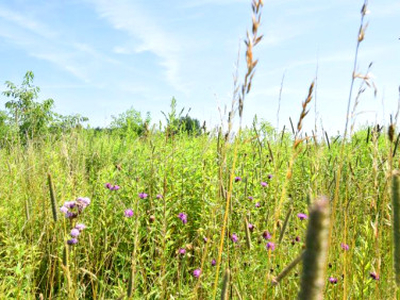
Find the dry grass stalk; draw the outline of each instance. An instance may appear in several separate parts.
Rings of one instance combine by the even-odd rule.
[[[221,300],[225,300],[229,299],[229,288],[230,274],[230,270],[228,269],[226,269],[224,278],[223,283],[221,294]]]
[[[57,205],[55,195],[54,188],[52,180],[52,177],[50,173],[48,173],[48,183],[50,192],[50,196],[52,209],[53,218],[56,223],[57,221]]]
[[[250,248],[251,250],[252,245],[251,241],[251,237],[250,233],[249,224],[247,219],[245,216],[245,232],[246,240],[246,244],[249,250]]]
[[[129,300],[132,296],[133,290],[134,272],[134,268],[132,265],[130,275],[128,283],[127,296]]]
[[[241,120],[242,118],[243,110],[245,95],[249,93],[250,91],[255,68],[259,60],[253,60],[253,48],[261,41],[263,36],[258,36],[258,29],[261,23],[261,8],[263,5],[263,0],[253,0],[252,5],[252,13],[253,11],[252,20],[252,33],[247,32],[247,36],[245,41],[246,47],[246,56],[247,70],[241,90],[241,94],[239,96],[239,116]]]
[[[298,299],[301,300],[319,300],[323,298],[323,288],[325,285],[325,278],[326,262],[328,253],[329,239],[329,225],[330,221],[329,216],[329,202],[327,198],[321,196],[314,204],[310,212],[310,215],[306,239],[306,249],[303,258],[303,269],[301,281],[301,288]]]
[[[239,112],[240,122],[242,121],[243,105],[245,95],[251,90],[251,82],[254,75],[254,70],[258,61],[253,59],[253,49],[261,40],[263,36],[258,36],[258,29],[261,23],[261,9],[263,5],[263,0],[253,0],[252,5],[252,9],[253,13],[252,18],[252,35],[247,31],[247,38],[245,41],[246,47],[246,54],[247,70],[243,85],[242,83],[241,93],[237,96],[239,89],[235,88],[233,100],[233,104],[235,104],[235,100],[239,97],[239,103],[238,108]],[[229,189],[227,193],[226,200],[225,210],[221,232],[221,241],[219,246],[215,280],[214,282],[213,299],[216,297],[220,267],[224,242],[224,238],[228,219],[231,194],[233,187],[232,183],[237,156],[238,141],[235,143],[233,161],[231,167],[231,173],[229,183]],[[227,143],[232,125],[232,119],[235,113],[234,105],[232,104],[232,109],[228,115],[228,124],[229,128],[227,133],[225,135],[225,144]],[[220,188],[223,189],[223,178],[222,174],[226,159],[223,153],[224,148],[222,146],[221,151],[220,180]],[[241,130],[239,127],[239,135]]]
[[[302,122],[305,117],[308,113],[309,112],[307,109],[308,104],[311,102],[312,98],[313,91],[315,83],[314,81],[310,84],[308,95],[306,99],[302,104],[302,110],[297,126],[297,131],[300,132],[302,128]]]
[[[283,224],[282,230],[281,230],[279,239],[278,243],[280,244],[282,240],[287,227],[288,222],[291,214],[293,210],[293,207],[290,207],[287,213],[285,220]]]
[[[282,279],[286,277],[287,274],[302,260],[304,255],[304,250],[300,255],[293,260],[290,264],[286,266],[278,276],[272,279],[272,284],[275,285],[279,284],[279,283]]]

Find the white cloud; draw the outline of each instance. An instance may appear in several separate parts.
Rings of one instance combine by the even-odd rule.
[[[42,37],[49,38],[53,38],[57,36],[56,32],[50,29],[44,24],[25,15],[20,14],[5,7],[0,6],[0,19],[3,19],[13,23],[20,27],[30,31]]]
[[[99,52],[92,47],[90,45],[72,40],[61,38],[62,32],[51,29],[46,24],[26,15],[23,11],[17,11],[9,9],[5,7],[0,7],[0,22],[3,26],[0,27],[0,36],[14,45],[26,51],[27,55],[43,60],[47,61],[53,64],[84,82],[87,83],[91,81],[91,74],[96,65],[104,62],[116,64],[119,62]],[[82,61],[86,62],[83,65]]]
[[[151,15],[150,13],[131,1],[124,0],[116,2],[114,1],[102,0],[100,1],[91,1],[101,17],[107,20],[115,29],[127,32],[133,39],[139,40],[140,44],[131,50],[139,53],[146,51],[150,52],[157,56],[161,61],[160,65],[165,68],[165,76],[170,85],[174,87],[177,91],[185,92],[186,88],[183,83],[179,75],[180,67],[180,57],[184,44],[170,32],[164,29],[160,20]],[[130,53],[131,51],[125,47],[114,47],[114,52],[121,53]]]

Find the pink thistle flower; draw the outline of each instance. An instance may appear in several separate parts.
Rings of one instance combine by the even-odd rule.
[[[68,246],[69,245],[74,245],[78,243],[78,240],[75,238],[73,238],[67,241]]]
[[[193,275],[195,278],[199,278],[201,274],[201,269],[196,269],[193,271]]]
[[[179,213],[178,215],[178,219],[179,217],[184,225],[185,224],[187,223],[187,215],[184,213]]]
[[[129,218],[133,216],[133,214],[134,214],[132,209],[126,209],[124,212],[125,217],[128,217]]]
[[[341,243],[341,248],[346,251],[350,250],[349,249],[349,245],[344,243]]]
[[[308,216],[307,215],[303,213],[299,213],[298,215],[297,213],[297,217],[301,220],[309,219],[308,218]]]
[[[79,230],[80,231],[84,230],[86,227],[84,224],[80,223],[79,223],[77,224],[76,224],[75,228]]]
[[[71,230],[70,234],[72,238],[75,238],[79,236],[80,232],[78,229],[75,228]]]
[[[336,284],[338,281],[338,279],[334,277],[329,277],[329,282],[332,284]]]
[[[231,238],[232,242],[237,243],[238,242],[238,238],[236,234],[234,233],[232,234],[230,240]]]
[[[139,193],[139,198],[144,199],[146,199],[148,196],[148,194],[144,193]]]
[[[253,224],[249,223],[248,226],[249,230],[252,232],[254,230],[255,226]]]
[[[263,238],[267,240],[269,240],[271,238],[271,234],[267,231],[264,231],[263,234]]]
[[[370,277],[375,280],[379,280],[380,279],[379,275],[375,272],[370,272]]]
[[[272,242],[268,242],[266,245],[267,250],[271,250],[271,251],[275,250],[275,244]]]

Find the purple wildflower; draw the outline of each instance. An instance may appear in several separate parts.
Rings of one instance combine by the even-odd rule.
[[[206,244],[208,242],[208,238],[207,237],[203,237],[203,240]]]
[[[119,185],[115,185],[109,190],[115,190],[115,191],[120,189],[120,186]]]
[[[232,242],[237,243],[238,242],[238,238],[236,234],[234,232],[231,236],[231,238]]]
[[[234,181],[237,182],[243,181],[242,180],[242,178],[238,176],[236,177],[235,177]]]
[[[71,230],[70,234],[72,238],[75,238],[79,236],[80,232],[78,229],[75,228]]]
[[[77,224],[76,224],[75,228],[79,230],[80,231],[84,230],[86,227],[84,224],[80,223],[79,223]]]
[[[133,214],[134,214],[132,209],[126,209],[124,212],[125,217],[128,217],[129,218],[133,216]]]
[[[249,223],[248,226],[249,230],[252,232],[254,230],[255,226],[253,224]]]
[[[267,187],[268,185],[269,184],[265,182],[261,182],[261,186],[263,187]]]
[[[77,244],[78,240],[75,238],[73,238],[67,241],[68,246],[69,245],[73,245]]]
[[[254,198],[251,196],[250,196],[247,198],[251,201],[253,201]]]
[[[195,278],[199,278],[201,274],[201,269],[196,269],[193,271],[193,275]]]
[[[110,190],[113,188],[112,184],[110,183],[106,183],[105,186],[107,188]]]
[[[163,197],[163,195],[159,194],[157,194],[156,197],[158,199],[162,199]]]
[[[300,237],[298,236],[296,236],[295,239],[296,242],[299,242],[300,241]]]
[[[66,201],[63,206],[69,209],[73,209],[75,207],[76,203],[75,201]]]
[[[341,248],[346,251],[350,250],[349,249],[349,245],[344,243],[341,243]]]
[[[271,251],[275,250],[275,244],[272,242],[268,242],[266,245],[267,250],[271,250]]]
[[[82,209],[86,208],[89,204],[90,205],[91,202],[89,198],[85,197],[79,197],[78,199],[77,197],[77,202],[81,207],[82,205]]]
[[[329,277],[329,282],[332,284],[336,284],[338,281],[338,279],[334,277]]]
[[[144,199],[146,199],[148,196],[148,194],[144,193],[139,193],[139,198]]]
[[[77,217],[78,215],[77,213],[68,211],[65,215],[66,218],[73,219]]]
[[[187,223],[187,215],[184,213],[179,213],[178,215],[178,219],[179,217],[184,225],[185,224]]]
[[[259,202],[258,201],[255,205],[256,208],[259,208],[261,206]]]
[[[301,220],[309,219],[308,218],[308,216],[307,215],[303,213],[299,213],[298,215],[297,213],[297,217]]]
[[[185,256],[186,250],[185,248],[184,248],[180,248],[178,251],[179,254],[183,256],[184,254]]]
[[[268,177],[269,180],[271,180],[273,176],[272,174],[269,174]]]
[[[61,212],[65,214],[67,214],[68,210],[68,208],[64,206],[63,205],[60,209]]]
[[[379,280],[380,279],[379,275],[375,272],[370,272],[370,277],[375,280]]]
[[[271,238],[271,234],[267,231],[264,231],[263,234],[263,238],[267,240],[269,240]]]
[[[214,259],[212,259],[211,264],[213,266],[217,265],[216,264],[216,260]]]

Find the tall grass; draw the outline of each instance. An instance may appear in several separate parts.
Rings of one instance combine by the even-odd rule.
[[[347,124],[344,136],[330,137],[325,133],[325,140],[305,133],[302,125],[313,97],[314,84],[310,85],[296,129],[279,132],[256,120],[251,128],[241,128],[233,135],[233,117],[238,113],[241,118],[257,62],[253,55],[254,48],[262,38],[258,32],[263,1],[253,1],[252,30],[246,40],[246,71],[242,84],[236,84],[227,130],[220,128],[199,136],[159,131],[147,128],[145,135],[138,137],[134,132],[121,136],[111,132],[77,129],[59,136],[51,135],[33,139],[22,145],[18,142],[0,149],[0,216],[0,299],[58,298],[63,299],[228,299],[293,299],[298,296],[301,282],[303,299],[308,297],[307,287],[316,287],[314,295],[331,299],[391,299],[397,296],[398,268],[397,172],[392,178],[392,170],[400,167],[393,123],[390,135],[384,135],[379,125],[348,133]],[[74,218],[66,218],[60,208],[80,197],[88,197],[92,202]],[[365,30],[363,19],[366,13],[366,2],[363,8],[355,61]],[[324,201],[321,207],[310,202],[318,195],[325,195],[333,201]],[[80,222],[87,227],[79,233],[77,243],[70,241]],[[351,87],[349,103],[353,100]],[[352,83],[359,77],[353,74]]]

